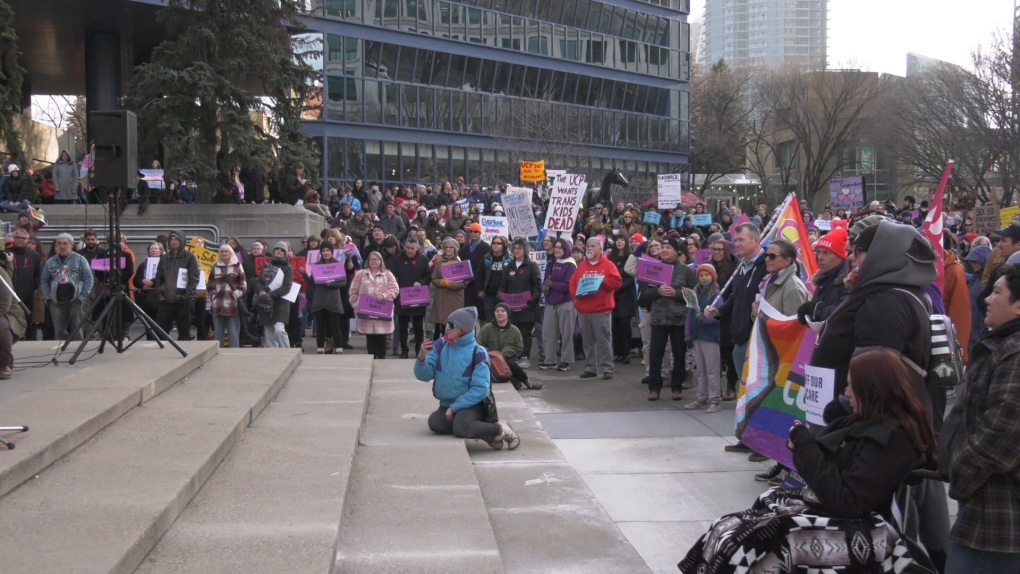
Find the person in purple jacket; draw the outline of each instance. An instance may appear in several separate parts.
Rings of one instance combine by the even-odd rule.
[[[574,349],[573,342],[576,313],[569,292],[570,283],[577,264],[571,256],[571,244],[567,239],[557,238],[554,243],[553,256],[547,263],[542,284],[542,292],[545,297],[545,307],[542,336],[545,349],[545,362],[539,365],[540,369],[547,370],[555,368],[559,371],[568,371],[574,360]],[[559,361],[557,364],[557,346],[559,350]]]

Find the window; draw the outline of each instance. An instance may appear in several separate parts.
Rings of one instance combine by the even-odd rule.
[[[399,0],[383,0],[383,18],[393,18],[398,17],[399,11]]]
[[[601,40],[600,36],[598,40],[594,38],[586,45],[585,62],[590,63],[598,63],[600,64],[604,62],[605,42]]]
[[[559,55],[561,58],[578,61],[578,40],[560,40],[559,45]]]
[[[353,101],[358,101],[357,82],[355,78],[334,76],[328,76],[328,98],[330,102]]]
[[[549,43],[547,37],[531,36],[528,40],[528,52],[534,54],[549,55]]]

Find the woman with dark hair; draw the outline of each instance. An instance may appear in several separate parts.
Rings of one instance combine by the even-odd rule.
[[[722,401],[731,401],[736,400],[736,389],[739,378],[732,355],[734,345],[731,333],[731,321],[725,320],[720,322],[720,349],[721,359],[726,369],[726,387],[722,396]],[[731,243],[725,240],[717,240],[711,244],[712,255],[709,263],[715,268],[718,277],[717,281],[720,291],[727,283],[737,267],[738,263],[736,258],[731,252]]]
[[[575,330],[576,314],[569,293],[569,287],[573,273],[576,269],[576,262],[571,255],[572,251],[570,241],[564,238],[556,238],[553,247],[553,256],[547,260],[542,288],[546,302],[543,320],[543,339],[546,361],[539,365],[540,369],[556,369],[560,371],[567,371],[574,360],[574,352],[573,339]],[[557,350],[560,357],[557,362]]]
[[[452,235],[463,227],[465,220],[462,207],[460,204],[454,204],[452,207],[451,213],[447,219],[445,224],[445,228],[449,236]]]
[[[627,236],[621,234],[616,236],[607,258],[616,266],[622,279],[622,285],[614,293],[615,306],[612,311],[611,331],[613,346],[614,362],[629,364],[631,351],[631,319],[637,314],[637,293],[635,287],[635,278],[629,274],[625,272],[625,266],[631,254],[631,249]]]
[[[321,354],[343,354],[344,350],[343,346],[344,340],[342,323],[347,320],[349,329],[349,319],[345,317],[345,301],[348,291],[348,284],[346,274],[344,277],[316,284],[312,293],[312,298],[308,307],[314,315],[317,324],[316,337],[316,353]],[[326,241],[319,246],[320,256],[318,264],[326,264],[339,263],[333,243]],[[310,277],[310,282],[314,282],[314,277]]]
[[[862,353],[850,361],[846,394],[854,413],[832,420],[816,435],[798,421],[790,430],[788,444],[796,467],[806,484],[805,490],[777,487],[760,496],[752,509],[719,518],[690,550],[678,566],[682,573],[719,572],[710,565],[729,565],[739,552],[745,558],[740,564],[750,570],[787,559],[786,572],[827,568],[843,572],[888,572],[880,566],[889,559],[901,564],[911,561],[910,552],[890,523],[893,496],[914,469],[922,465],[934,453],[935,443],[928,410],[914,388],[912,376],[900,357],[887,349],[877,349]],[[828,539],[841,541],[839,545],[829,547],[823,556],[797,550],[798,540],[811,545]]]
[[[760,287],[762,297],[773,307],[782,314],[789,316],[796,315],[798,308],[810,298],[809,294],[803,282],[798,275],[797,250],[793,243],[783,239],[779,239],[771,242],[765,253],[767,274]],[[757,314],[759,304],[755,303],[753,314]]]
[[[496,236],[491,240],[490,247],[491,251],[483,261],[482,281],[479,290],[479,296],[483,299],[485,314],[483,323],[493,321],[495,308],[498,302],[497,296],[502,283],[503,276],[506,268],[510,263],[509,242],[507,238],[502,236]]]
[[[512,242],[510,262],[504,270],[501,286],[499,292],[507,294],[529,293],[527,304],[523,309],[514,310],[511,317],[512,321],[521,331],[523,342],[523,351],[518,361],[519,365],[525,369],[530,368],[530,356],[534,326],[539,318],[538,304],[540,300],[542,279],[537,264],[531,261],[528,255],[529,245],[526,239],[518,237]]]

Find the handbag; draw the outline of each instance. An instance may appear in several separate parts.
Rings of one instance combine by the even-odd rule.
[[[511,380],[512,376],[512,372],[504,356],[500,351],[491,350],[488,351],[490,366],[490,375],[492,380],[498,382],[507,382]]]

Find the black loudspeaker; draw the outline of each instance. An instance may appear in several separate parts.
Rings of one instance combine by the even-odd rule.
[[[89,114],[93,130],[95,155],[94,172],[91,182],[93,186],[105,188],[135,188],[138,169],[137,152],[137,119],[135,114],[129,111],[94,111]]]

